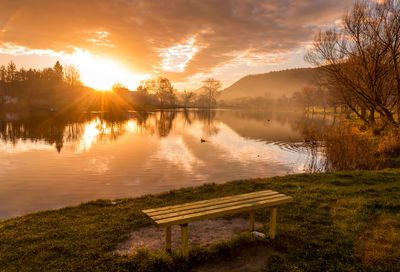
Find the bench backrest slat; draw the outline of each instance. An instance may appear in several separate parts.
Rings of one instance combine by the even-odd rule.
[[[261,196],[254,198],[239,200],[232,202],[214,203],[211,205],[203,206],[199,207],[195,206],[194,208],[178,211],[171,211],[171,212],[158,215],[152,215],[151,218],[156,221],[169,218],[174,217],[193,214],[199,213],[207,211],[217,210],[223,208],[240,206],[244,204],[255,204],[261,201],[270,200],[278,200],[286,196],[282,194],[274,194],[267,196]]]
[[[243,194],[224,197],[211,199],[188,203],[185,203],[171,206],[167,206],[158,208],[150,209],[143,210],[144,213],[148,214],[152,214],[158,212],[171,210],[177,208],[181,208],[199,205],[204,203],[206,204],[210,203],[214,201],[219,201],[230,200],[239,198],[243,198],[250,197],[258,195],[272,192],[273,193],[278,193],[271,190],[266,190],[264,191],[260,191],[249,193]]]
[[[147,212],[145,213],[154,218],[161,216],[170,214],[172,213],[188,211],[196,209],[200,209],[204,208],[208,209],[214,206],[225,204],[232,205],[239,202],[247,201],[251,201],[268,197],[271,197],[279,195],[279,193],[271,191],[269,191],[262,194],[252,195],[248,195],[241,197],[234,197],[227,199],[214,199],[207,201],[203,201],[200,203],[195,202],[193,205],[174,208],[171,208],[167,210],[164,209],[160,211],[156,210],[152,212]]]
[[[292,198],[271,190],[265,190],[256,192],[213,199],[200,201],[189,203],[152,209],[142,210],[147,215],[160,227],[165,227],[178,224],[183,224],[199,220],[218,217],[222,216],[256,209],[266,207],[280,205],[292,201]]]
[[[252,203],[248,203],[240,205],[235,206],[231,206],[219,209],[206,211],[198,213],[180,216],[159,220],[155,220],[156,224],[161,227],[164,227],[179,224],[183,224],[195,221],[212,218],[228,215],[233,213],[237,213],[247,211],[253,209],[257,209],[265,207],[280,205],[286,203],[291,202],[292,198],[287,196],[283,196],[278,199],[272,199],[260,201]]]

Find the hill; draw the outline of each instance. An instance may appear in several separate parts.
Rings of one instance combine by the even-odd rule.
[[[263,96],[269,96],[274,99],[282,97],[283,95],[290,96],[295,92],[301,90],[304,86],[309,85],[316,81],[316,76],[317,68],[300,68],[296,69],[292,69],[266,73],[263,74],[249,75],[242,78],[227,88],[221,91],[219,96],[219,100],[228,101],[243,98],[253,98]]]
[[[193,93],[197,94],[195,95],[200,95],[205,93],[206,91],[205,87],[203,86],[195,90],[193,90]]]

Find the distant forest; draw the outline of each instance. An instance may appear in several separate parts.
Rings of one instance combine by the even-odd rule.
[[[10,110],[15,109],[19,110],[24,109],[41,109],[53,111],[73,105],[78,105],[82,107],[97,109],[101,106],[101,94],[88,87],[83,86],[80,80],[80,76],[78,70],[73,66],[68,66],[64,67],[57,61],[54,66],[40,70],[34,69],[27,70],[23,68],[17,70],[16,65],[12,61],[6,66],[0,66],[0,104],[2,109]]]

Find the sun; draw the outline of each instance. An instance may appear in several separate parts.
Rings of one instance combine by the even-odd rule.
[[[137,74],[124,67],[117,62],[107,58],[94,55],[87,51],[84,51],[77,48],[73,56],[73,62],[79,68],[81,79],[84,85],[88,86],[100,91],[110,91],[115,83],[120,83],[132,90],[135,90],[140,83],[140,81],[150,78],[149,74]]]

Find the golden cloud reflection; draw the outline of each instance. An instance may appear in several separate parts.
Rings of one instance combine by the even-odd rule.
[[[62,118],[52,114],[41,116],[28,115],[4,121],[0,119],[0,180],[5,182],[0,182],[0,218],[38,210],[55,208],[100,198],[120,198],[160,192],[182,187],[193,186],[211,182],[222,182],[230,180],[281,175],[294,172],[304,172],[309,155],[306,150],[307,146],[291,149],[292,143],[303,142],[296,127],[301,120],[294,115],[250,113],[227,110],[202,112],[197,110],[190,111],[136,112],[119,114],[111,113],[80,113],[75,117]],[[265,124],[266,118],[271,119],[270,125]],[[321,119],[322,126],[328,119]],[[205,143],[200,142],[201,138],[207,139]],[[320,120],[313,117],[313,122]]]
[[[192,172],[195,166],[204,165],[204,163],[201,158],[195,156],[191,151],[186,145],[182,137],[177,135],[171,135],[170,137],[162,139],[158,152],[153,155],[151,159],[161,160],[159,159],[166,160],[170,163],[177,165],[181,168],[188,172]]]

